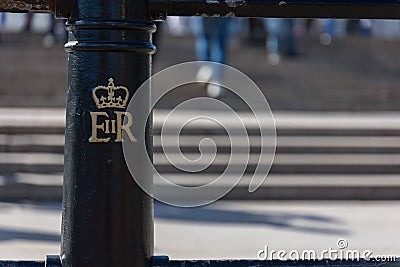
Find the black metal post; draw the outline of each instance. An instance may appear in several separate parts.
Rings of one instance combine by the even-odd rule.
[[[151,33],[155,31],[155,27],[148,17],[147,0],[77,0],[68,22],[69,40],[65,47],[69,55],[65,158],[61,259],[63,267],[82,267],[93,266],[100,267],[133,266],[138,267],[151,265],[151,258],[153,254],[153,212],[152,199],[141,190],[131,177],[125,162],[122,149],[122,133],[128,133],[124,141],[129,142],[135,141],[129,134],[135,132],[133,127],[123,123],[123,118],[131,116],[125,112],[128,101],[142,83],[150,76],[151,54],[156,50],[151,41]],[[150,92],[148,92],[141,108],[149,110]],[[151,132],[149,127],[146,137],[149,142]],[[143,168],[139,161],[136,167]],[[153,179],[151,175],[144,179]]]

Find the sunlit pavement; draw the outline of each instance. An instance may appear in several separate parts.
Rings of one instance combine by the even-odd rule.
[[[348,243],[348,250],[370,250],[376,255],[400,255],[397,244],[400,234],[398,230],[400,202],[274,202],[260,201],[244,202],[223,201],[204,207],[187,209],[155,204],[155,255],[168,255],[172,258],[181,259],[256,258],[258,252],[268,246],[269,251],[282,249],[287,251],[296,250],[315,250],[317,254],[330,248],[337,249],[337,241],[343,237]],[[0,205],[0,259],[42,259],[49,254],[58,254],[60,245],[61,203],[2,203]]]

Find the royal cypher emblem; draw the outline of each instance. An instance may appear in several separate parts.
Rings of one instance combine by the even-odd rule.
[[[113,136],[113,142],[122,142],[122,131],[125,131],[131,142],[136,142],[136,139],[133,135],[130,128],[132,125],[132,115],[128,112],[112,110],[115,109],[125,109],[129,99],[129,91],[127,87],[123,86],[115,86],[114,79],[110,78],[109,81],[108,86],[98,86],[93,89],[92,94],[93,99],[98,109],[111,109],[108,111],[102,111],[90,112],[92,127],[92,134],[88,141],[91,143],[107,143],[111,141]],[[125,118],[126,124],[123,124]]]

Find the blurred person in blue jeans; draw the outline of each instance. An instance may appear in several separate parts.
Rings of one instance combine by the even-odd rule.
[[[5,27],[6,19],[6,13],[0,12],[0,44],[1,42],[1,29]]]
[[[49,29],[47,33],[43,39],[43,47],[48,48],[49,48],[55,45],[57,41],[65,42],[68,38],[68,34],[64,27],[65,25],[66,20],[55,19],[54,15],[49,15],[50,25]]]
[[[193,18],[193,28],[196,39],[196,47],[197,59],[201,61],[210,61],[220,63],[226,63],[226,45],[227,47],[230,18],[198,17],[200,18]],[[207,86],[207,94],[211,97],[219,97],[222,93],[222,89],[219,85],[212,84],[221,82],[222,76],[222,69],[214,66],[213,69],[205,63],[200,69],[197,75],[197,78],[202,81],[207,81],[211,82]]]
[[[319,38],[321,44],[324,45],[330,45],[332,42],[334,37],[342,37],[346,36],[347,32],[346,28],[347,22],[347,20],[343,19],[320,19],[321,26],[322,30],[320,35]]]
[[[267,62],[271,65],[279,65],[281,58],[281,53],[284,52],[290,56],[297,56],[297,42],[294,33],[295,19],[269,18],[263,19],[264,26],[267,32],[266,42],[267,58]]]

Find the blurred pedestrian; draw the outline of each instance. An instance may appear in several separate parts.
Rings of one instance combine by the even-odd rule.
[[[191,26],[190,23],[193,19],[189,17],[173,16],[168,16],[166,20],[166,24],[169,32],[172,36],[179,36],[177,37],[184,36],[190,36],[192,32]]]
[[[293,19],[271,18],[263,19],[264,27],[267,32],[266,40],[267,62],[271,65],[279,65],[281,58],[281,53],[293,56],[297,55],[297,42],[294,33],[295,20]]]
[[[50,23],[49,31],[48,31],[43,40],[43,47],[48,48],[49,48],[55,45],[57,41],[64,42],[67,40],[67,31],[66,31],[64,26],[65,24],[65,20],[56,20],[53,15],[49,15]]]
[[[31,31],[32,26],[33,16],[35,14],[33,14],[27,13],[29,14],[25,14],[25,20],[24,31],[27,32]]]
[[[347,34],[347,20],[343,19],[322,19],[320,20],[322,31],[321,29],[321,33],[319,37],[320,43],[323,45],[329,45],[333,42],[333,38],[340,37],[345,37]]]
[[[388,40],[392,40],[400,37],[400,22],[397,20],[388,20],[384,19],[386,20],[373,20],[372,29],[372,33],[374,37],[376,37]]]
[[[196,47],[197,59],[201,61],[210,61],[225,64],[227,55],[226,48],[228,41],[228,37],[230,18],[201,17],[199,18],[194,18],[193,25],[194,23],[194,31],[196,39]],[[207,94],[211,97],[219,97],[222,93],[222,88],[214,83],[220,83],[222,78],[222,69],[214,65],[211,68],[210,65],[204,64],[203,67],[199,69],[198,78],[203,81],[207,80],[210,82],[207,86]]]
[[[0,12],[0,44],[1,42],[1,32],[4,27],[5,29],[6,19],[6,13]]]

